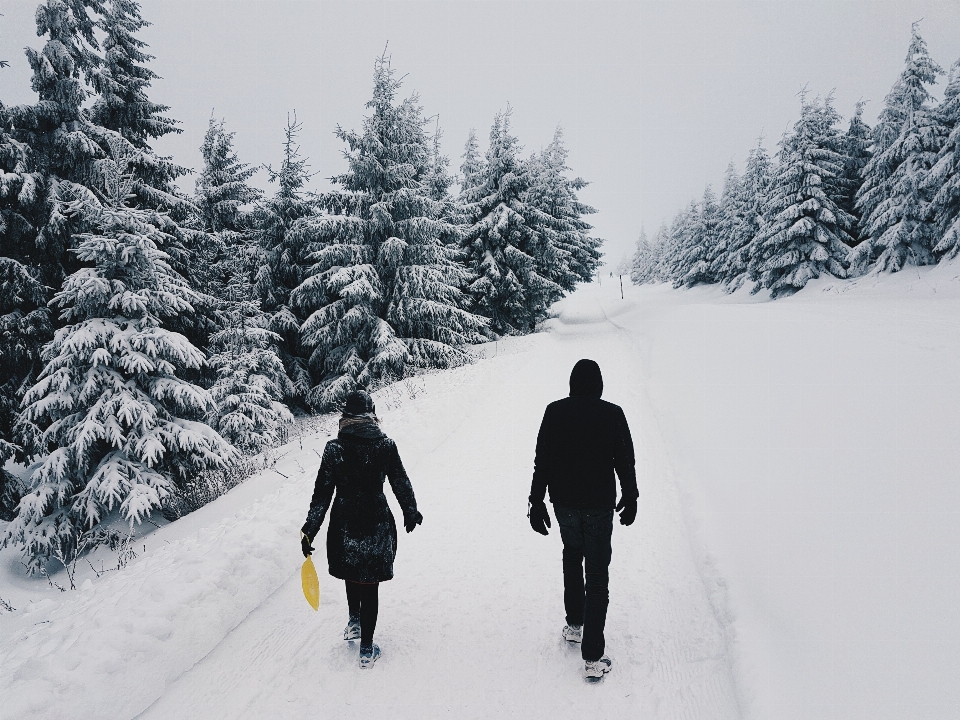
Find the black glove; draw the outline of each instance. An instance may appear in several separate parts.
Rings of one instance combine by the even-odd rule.
[[[305,557],[309,557],[315,549],[311,544],[311,540],[305,533],[301,532],[301,540],[302,550]]]
[[[404,526],[407,533],[412,532],[416,526],[422,524],[423,517],[420,512],[416,512],[413,516],[405,517]]]
[[[636,518],[638,507],[638,503],[636,498],[629,500],[625,498],[621,498],[620,502],[616,507],[616,511],[620,511],[620,523],[625,526],[628,526],[632,524]]]
[[[544,535],[548,535],[547,528],[551,526],[551,521],[545,503],[542,501],[534,502],[530,501],[528,507],[528,516],[532,529],[538,533]]]

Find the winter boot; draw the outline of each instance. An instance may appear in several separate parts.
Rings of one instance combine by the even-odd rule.
[[[565,625],[562,631],[563,639],[571,643],[580,643],[582,640],[582,626],[577,626]]]
[[[585,661],[584,674],[584,678],[590,682],[598,682],[602,679],[604,674],[609,672],[613,663],[607,655],[603,655],[598,661]]]
[[[361,632],[359,618],[350,617],[347,625],[344,631],[344,640],[349,641],[358,640],[361,636]]]
[[[372,647],[366,648],[361,645],[359,657],[359,667],[362,669],[368,669],[372,667],[381,654],[380,648],[377,644],[373,644]]]

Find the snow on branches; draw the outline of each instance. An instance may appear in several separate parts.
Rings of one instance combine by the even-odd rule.
[[[184,372],[201,368],[205,355],[181,335],[164,328],[164,320],[191,312],[194,293],[170,267],[161,247],[169,237],[164,231],[171,221],[156,211],[129,208],[122,204],[123,184],[119,185],[111,205],[88,204],[73,207],[96,230],[78,235],[77,256],[86,265],[68,277],[54,299],[68,325],[59,329],[42,353],[46,364],[36,384],[26,393],[20,421],[34,428],[35,445],[28,450],[43,458],[31,475],[15,521],[8,527],[8,539],[22,546],[34,570],[49,556],[67,556],[77,535],[116,511],[132,524],[145,519],[182,482],[202,469],[223,466],[236,458],[236,451],[202,420],[213,404],[209,392],[183,379]]]

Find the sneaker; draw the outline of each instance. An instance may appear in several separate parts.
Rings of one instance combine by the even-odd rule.
[[[562,631],[563,640],[573,643],[580,643],[582,640],[582,626],[577,626],[565,625]]]
[[[361,632],[359,619],[350,618],[344,632],[344,641],[351,641],[361,638]]]
[[[374,643],[371,648],[367,648],[361,647],[359,657],[359,667],[362,669],[368,669],[372,667],[381,654],[380,647]]]
[[[612,662],[608,656],[604,655],[597,661],[585,661],[584,676],[586,680],[596,682],[602,679],[603,675],[609,672],[612,666]]]

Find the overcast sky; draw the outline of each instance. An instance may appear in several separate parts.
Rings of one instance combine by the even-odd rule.
[[[592,183],[581,196],[600,211],[591,218],[597,234],[607,240],[607,260],[616,262],[632,248],[643,224],[651,235],[711,182],[718,191],[728,162],[740,166],[762,132],[769,151],[799,114],[799,89],[815,94],[835,91],[836,107],[847,119],[859,98],[867,100],[866,116],[871,123],[904,62],[912,21],[919,20],[933,57],[946,69],[960,57],[960,0],[918,1],[783,0],[662,2],[407,1],[143,0],[143,17],[154,24],[142,34],[157,59],[150,65],[163,79],[155,82],[150,99],[170,105],[184,132],[157,142],[156,149],[193,168],[201,166],[199,147],[212,110],[233,132],[242,162],[278,164],[287,112],[295,110],[303,126],[300,145],[317,173],[315,188],[343,169],[342,144],[332,135],[336,125],[359,129],[371,91],[373,63],[388,43],[393,66],[405,76],[403,92],[418,92],[427,114],[439,114],[444,149],[456,171],[469,128],[476,128],[484,146],[494,114],[511,103],[515,130],[527,153],[547,145],[558,123],[563,126],[574,172]],[[0,100],[9,104],[34,101],[23,46],[41,47],[33,19],[36,0],[0,0],[0,57],[12,62],[0,75]],[[185,177],[179,186],[192,192],[193,178]],[[265,172],[255,182],[267,188]]]

